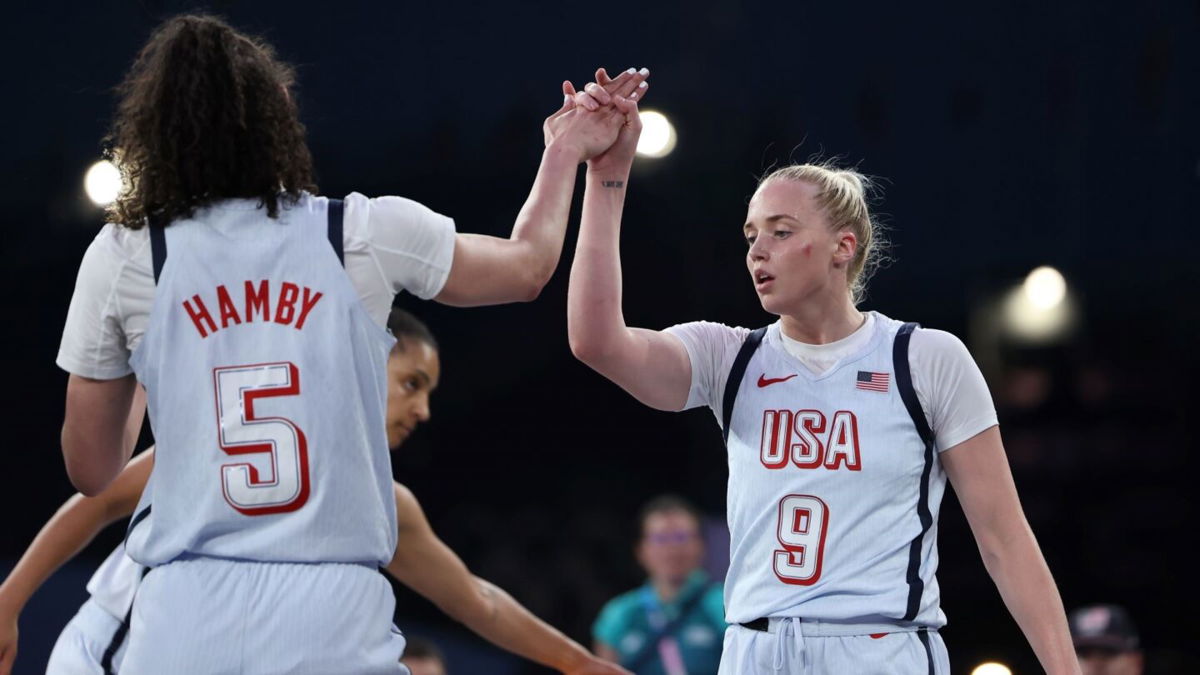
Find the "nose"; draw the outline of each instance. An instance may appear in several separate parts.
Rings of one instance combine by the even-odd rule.
[[[431,418],[431,414],[428,395],[424,393],[416,402],[414,409],[414,412],[417,418],[421,422],[426,422]]]
[[[760,236],[756,237],[748,252],[749,259],[753,261],[766,261],[769,257],[769,253],[765,241],[765,237]]]

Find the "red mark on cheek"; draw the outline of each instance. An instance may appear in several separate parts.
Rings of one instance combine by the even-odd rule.
[[[806,243],[802,248],[802,252],[805,257],[811,257],[812,251],[812,243]]]

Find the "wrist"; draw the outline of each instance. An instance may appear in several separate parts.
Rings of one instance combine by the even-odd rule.
[[[26,603],[27,598],[18,597],[18,594],[0,590],[0,617],[16,617],[20,615]]]
[[[592,655],[588,652],[580,645],[572,641],[569,646],[563,653],[560,654],[553,664],[547,664],[562,673],[568,673],[577,671],[585,665],[591,660]]]
[[[585,154],[582,148],[578,145],[559,137],[552,140],[547,144],[543,154],[543,161],[554,161],[569,162],[576,165],[584,161]]]

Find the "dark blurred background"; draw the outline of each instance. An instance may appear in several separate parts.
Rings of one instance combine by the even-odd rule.
[[[878,208],[892,228],[893,263],[876,274],[863,307],[954,332],[968,342],[988,377],[1021,497],[1068,607],[1099,601],[1125,604],[1142,630],[1150,672],[1198,672],[1194,572],[1196,433],[1188,421],[1196,402],[1195,233],[1200,216],[1200,2],[1183,0],[960,3],[751,3],[703,0],[656,4],[468,3],[95,2],[11,7],[0,29],[4,54],[3,266],[5,464],[0,501],[0,574],[7,569],[58,505],[71,494],[57,445],[66,375],[53,362],[80,257],[104,219],[82,192],[83,174],[98,157],[114,101],[111,90],[156,22],[176,12],[203,8],[269,40],[299,69],[299,96],[323,194],[403,194],[454,218],[460,231],[506,235],[531,183],[542,147],[541,120],[560,105],[563,78],[582,84],[596,67],[650,66],[652,88],[643,107],[666,113],[679,134],[675,153],[636,165],[624,221],[625,312],[630,324],[656,328],[701,318],[754,327],[769,322],[745,277],[740,227],[755,177],[774,164],[835,155],[884,181]],[[646,409],[571,358],[566,339],[565,294],[579,200],[560,270],[536,303],[462,311],[402,297],[397,302],[428,320],[442,345],[443,377],[432,419],[395,456],[395,475],[418,495],[439,534],[479,573],[587,645],[593,616],[606,599],[642,581],[631,554],[636,508],[661,491],[683,493],[721,523],[726,472],[719,430],[708,410],[672,415]],[[949,624],[943,631],[956,673],[997,658],[1021,673],[1038,672],[1037,664],[987,576],[960,510],[949,493],[942,509],[939,578]],[[115,527],[35,596],[23,619],[18,673],[39,673],[51,643],[85,596],[85,578],[122,535]],[[1061,270],[1075,323],[1052,341],[1021,341],[1008,326],[1001,300],[1040,264]],[[399,590],[397,623],[408,632],[433,637],[449,652],[451,672],[542,673],[493,650],[410,592]]]

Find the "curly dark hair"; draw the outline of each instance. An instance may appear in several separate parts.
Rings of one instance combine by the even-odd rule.
[[[197,208],[226,198],[258,198],[270,217],[277,217],[280,199],[294,202],[303,190],[314,191],[312,161],[291,89],[295,80],[292,68],[276,58],[274,50],[263,40],[240,33],[217,17],[187,14],[167,20],[155,30],[117,90],[121,99],[107,143],[126,185],[108,211],[110,221],[138,229],[151,221],[165,225],[178,218],[191,216]]]

